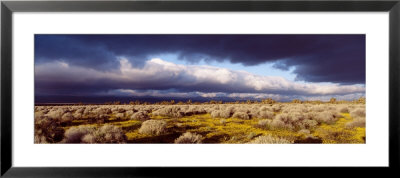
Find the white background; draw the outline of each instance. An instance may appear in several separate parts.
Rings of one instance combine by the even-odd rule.
[[[14,13],[13,18],[13,147],[13,166],[120,166],[388,166],[388,13],[255,13],[151,13]],[[208,33],[219,34],[366,34],[366,57],[367,138],[367,144],[338,144],[332,145],[304,144],[289,145],[267,144],[263,145],[245,144],[220,144],[186,145],[162,144],[125,144],[121,145],[113,144],[74,144],[70,145],[58,144],[33,144],[34,84],[34,34],[146,34],[204,34]]]

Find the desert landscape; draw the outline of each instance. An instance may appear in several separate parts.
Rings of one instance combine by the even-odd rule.
[[[35,62],[34,135],[32,135],[35,144],[99,144],[103,143],[152,144],[285,144],[366,144],[366,115],[365,34],[35,34]]]
[[[75,105],[53,106],[35,106],[35,143],[222,143],[233,144],[238,143],[281,144],[304,143],[366,143],[365,122],[365,99],[361,98],[357,101],[341,103],[329,102],[303,102],[296,100],[289,103],[278,103],[272,100],[264,100],[264,102],[230,104],[211,104],[207,103],[197,104],[173,104],[166,102],[162,104],[152,104],[98,105]]]

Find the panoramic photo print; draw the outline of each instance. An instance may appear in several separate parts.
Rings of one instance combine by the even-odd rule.
[[[156,143],[177,144],[355,144],[366,144],[365,34],[359,34],[171,34],[64,34],[36,34],[34,47],[35,73],[34,144],[82,144],[123,143],[146,144]]]

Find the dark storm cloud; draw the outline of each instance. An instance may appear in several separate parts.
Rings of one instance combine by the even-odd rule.
[[[296,79],[312,82],[332,82],[346,84],[365,83],[365,35],[35,35],[35,59],[38,64],[58,60],[65,61],[69,64],[100,70],[111,70],[119,67],[117,57],[124,56],[135,66],[142,66],[149,56],[166,53],[177,53],[180,59],[195,63],[201,59],[221,61],[228,60],[232,63],[239,63],[249,66],[269,62],[274,62],[276,68],[287,70],[291,67],[295,67],[293,72],[298,75]]]

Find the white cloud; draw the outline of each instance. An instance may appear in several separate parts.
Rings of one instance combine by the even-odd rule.
[[[142,68],[135,68],[126,58],[119,58],[120,66],[119,71],[109,71],[107,72],[70,65],[64,62],[57,62],[38,64],[35,68],[35,75],[36,79],[49,82],[54,81],[75,82],[89,82],[98,81],[103,82],[105,86],[110,83],[117,85],[112,88],[120,88],[119,92],[135,95],[150,95],[154,96],[177,95],[184,97],[186,95],[192,95],[194,91],[198,96],[207,97],[227,96],[230,97],[277,98],[287,95],[326,95],[336,95],[363,94],[365,91],[365,87],[360,85],[346,85],[319,83],[305,83],[290,81],[282,77],[276,76],[263,76],[257,75],[244,71],[237,71],[219,67],[200,65],[182,65],[169,62],[157,58],[146,61]],[[156,90],[163,90],[174,89],[179,92],[172,92],[164,93]],[[144,90],[149,89],[148,93],[137,92],[139,89]]]
[[[355,94],[338,95],[334,95],[316,96],[296,96],[295,98],[305,101],[303,100],[316,100],[325,101],[329,101],[332,97],[337,99],[338,100],[352,100],[357,99],[361,97],[365,97],[365,94],[363,93],[353,93]]]
[[[285,97],[281,95],[277,94],[269,94],[251,93],[231,93],[226,96],[232,98],[248,99],[246,98],[262,99],[271,98],[275,100],[284,100],[282,99],[288,100],[289,98],[290,97]]]
[[[312,100],[329,101],[332,97],[338,100],[352,100],[357,99],[361,97],[365,97],[365,94],[361,93],[342,95],[305,96],[297,95],[286,95],[274,94],[252,93],[227,93],[219,92],[215,93],[211,92],[212,93],[198,92],[169,92],[154,90],[146,90],[142,91],[140,90],[120,89],[116,89],[103,94],[115,96],[115,95],[143,97],[149,96],[153,97],[176,98],[189,98],[200,97],[212,99],[218,99],[218,97],[223,97],[230,98],[234,100],[249,100],[247,99],[256,100],[261,100],[269,98],[279,101],[290,101],[294,99],[299,99],[303,101]]]
[[[137,96],[141,97],[145,96],[160,97],[179,97],[184,98],[189,97],[193,97],[194,95],[193,93],[177,92],[164,92],[156,90],[148,90],[144,91],[127,89],[118,89],[116,90],[112,90],[106,93],[106,94],[111,95],[122,95],[127,96],[125,95],[132,96]]]
[[[228,94],[221,92],[214,92],[208,93],[200,92],[196,92],[196,94],[202,97],[210,98],[217,97],[224,97]]]

